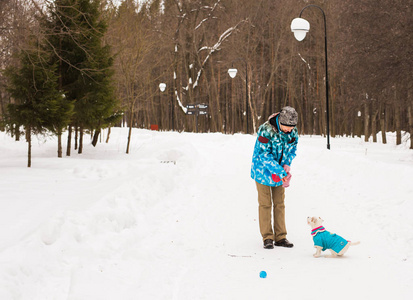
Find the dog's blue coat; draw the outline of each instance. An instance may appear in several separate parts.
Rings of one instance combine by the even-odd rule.
[[[321,227],[314,229],[311,234],[312,234],[314,242],[314,245],[317,246],[322,247],[322,251],[324,251],[328,249],[331,249],[337,253],[339,253],[348,243],[349,242],[337,234],[333,234],[328,231],[326,231],[321,225]]]

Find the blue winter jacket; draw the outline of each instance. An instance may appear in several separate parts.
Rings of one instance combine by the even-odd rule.
[[[322,251],[324,251],[328,249],[331,249],[337,253],[341,253],[340,252],[348,243],[349,242],[337,234],[329,233],[331,232],[324,230],[326,229],[322,226],[312,230],[312,234],[315,247],[316,246],[322,247]]]
[[[287,174],[283,167],[285,165],[291,166],[291,162],[295,158],[298,139],[298,133],[296,127],[289,133],[284,133],[279,129],[278,113],[269,118],[276,118],[276,127],[272,126],[269,121],[266,122],[259,127],[257,139],[255,145],[252,159],[251,174],[252,179],[263,185],[272,186],[282,186],[282,180]]]

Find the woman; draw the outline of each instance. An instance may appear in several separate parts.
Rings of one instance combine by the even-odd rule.
[[[296,150],[298,142],[298,135],[296,127],[298,119],[298,115],[294,108],[286,106],[279,112],[271,115],[267,121],[259,127],[257,140],[256,141],[252,161],[251,176],[256,182],[258,194],[259,210],[259,220],[260,230],[264,244],[264,248],[271,249],[275,246],[273,245],[291,248],[294,245],[286,239],[287,234],[285,222],[285,206],[284,202],[285,194],[285,188],[288,187],[291,179],[290,168],[292,161],[296,155]],[[272,227],[271,213],[273,210],[273,225]]]

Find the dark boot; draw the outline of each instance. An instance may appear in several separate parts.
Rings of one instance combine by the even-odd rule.
[[[266,239],[264,242],[263,248],[264,247],[266,249],[272,249],[274,248],[273,244],[273,240],[269,239]]]
[[[277,246],[291,248],[294,246],[293,244],[286,239],[284,239],[286,238],[282,239],[274,243],[276,247]]]

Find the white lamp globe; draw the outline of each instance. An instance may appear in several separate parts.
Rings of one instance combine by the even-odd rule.
[[[160,83],[159,86],[161,92],[164,92],[166,88],[166,84],[164,83]]]
[[[296,18],[292,20],[291,25],[291,30],[294,34],[295,38],[299,41],[301,41],[305,38],[306,34],[310,29],[310,25],[308,21],[304,19],[300,18]]]
[[[228,71],[228,73],[231,78],[235,78],[235,77],[237,73],[237,69],[233,68],[230,68]]]

